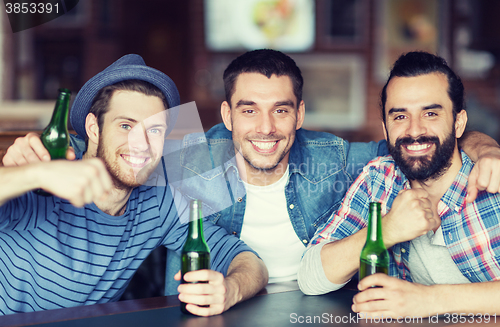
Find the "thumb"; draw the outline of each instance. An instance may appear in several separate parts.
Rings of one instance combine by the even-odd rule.
[[[432,218],[430,220],[432,223],[432,225],[430,229],[434,229],[438,227],[441,223],[441,219],[439,215],[433,210],[432,211]]]
[[[69,147],[66,154],[66,159],[69,160],[75,160],[76,157],[74,149],[71,147]]]
[[[468,179],[467,192],[466,200],[468,203],[472,203],[476,198],[478,193],[477,181],[479,174],[478,176],[478,171],[477,166],[474,166],[470,174]]]
[[[181,277],[181,272],[180,270],[175,274],[174,279],[175,280],[176,280],[180,281]]]

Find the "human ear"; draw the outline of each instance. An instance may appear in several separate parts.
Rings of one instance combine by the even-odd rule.
[[[232,131],[231,111],[230,105],[229,105],[227,101],[224,101],[221,105],[221,113],[222,119],[224,123],[226,128],[230,131]]]
[[[467,121],[468,119],[467,113],[465,110],[461,110],[457,115],[456,117],[455,124],[455,129],[456,137],[457,139],[461,137],[463,134],[465,130]]]
[[[381,121],[383,122],[381,122],[384,135],[384,138],[388,141],[387,129],[386,128],[385,122]]]
[[[296,128],[297,130],[300,129],[304,121],[305,115],[305,104],[303,99],[299,105],[297,113],[297,124]]]
[[[99,129],[97,119],[95,115],[91,113],[90,113],[86,116],[85,127],[86,131],[89,141],[95,144],[98,144],[99,140]]]

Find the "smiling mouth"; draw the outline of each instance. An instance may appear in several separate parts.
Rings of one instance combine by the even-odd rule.
[[[261,150],[271,150],[278,142],[279,141],[268,142],[250,141],[254,146]]]
[[[133,167],[142,167],[148,162],[150,158],[148,157],[138,156],[124,155],[122,154],[121,156],[127,163]]]
[[[410,144],[412,145],[407,145],[406,148],[411,151],[418,151],[425,150],[431,147],[433,145],[431,144]]]

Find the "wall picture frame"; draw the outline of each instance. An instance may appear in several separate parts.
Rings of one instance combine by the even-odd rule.
[[[251,50],[261,48],[269,48],[289,52],[301,52],[309,50],[314,46],[315,36],[315,0],[204,0],[205,20],[205,46],[211,51],[217,52]]]
[[[306,112],[303,127],[308,129],[319,130],[354,130],[364,125],[366,114],[366,81],[365,77],[366,69],[365,59],[363,55],[353,54],[321,54],[317,55],[296,55],[292,56],[301,70],[304,79],[303,98],[305,102]]]
[[[377,82],[384,83],[393,64],[401,54],[412,51],[425,51],[448,58],[448,46],[449,34],[448,23],[449,4],[448,0],[376,0],[376,38],[377,42],[374,49],[375,65],[374,63],[375,75]]]

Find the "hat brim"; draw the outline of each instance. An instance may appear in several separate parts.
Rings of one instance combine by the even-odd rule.
[[[174,126],[177,119],[180,102],[180,98],[179,93],[175,84],[167,75],[153,68],[146,66],[140,56],[136,55],[128,55],[121,58],[113,64],[87,81],[78,93],[74,100],[70,114],[70,121],[73,128],[81,137],[86,138],[85,121],[93,101],[98,92],[105,87],[122,81],[135,79],[146,81],[158,87],[165,96],[169,107],[169,123],[167,128],[166,135],[170,133]],[[130,59],[135,60],[136,64],[126,64],[122,65],[116,64],[124,60]]]

